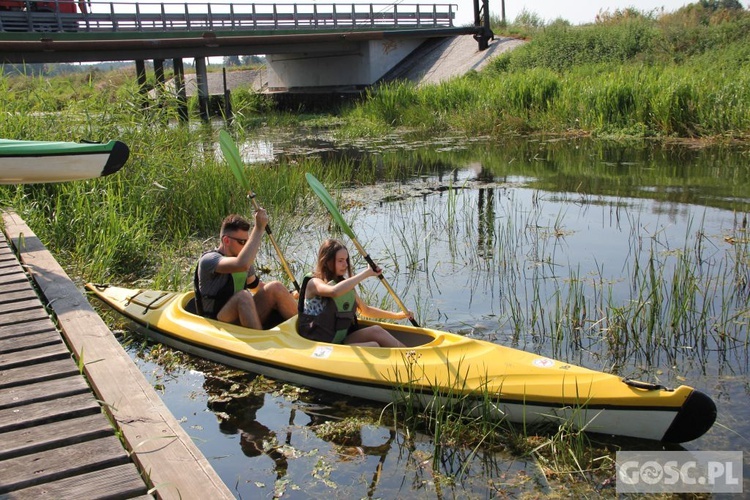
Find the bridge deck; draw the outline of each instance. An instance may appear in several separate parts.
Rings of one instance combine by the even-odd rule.
[[[3,213],[7,237],[0,231],[0,498],[101,498],[132,498],[149,497],[149,488],[154,487],[161,498],[232,498],[231,494],[177,422],[85,299],[27,226],[15,214]],[[55,326],[24,271],[30,272],[56,316],[66,342]],[[9,239],[22,249],[23,267],[9,245]],[[82,368],[74,361],[66,341],[81,362]],[[128,450],[115,435],[115,425]],[[102,400],[108,415],[102,412]]]
[[[66,12],[58,7],[65,1],[57,0],[48,2],[48,11],[34,10],[32,0],[25,0],[26,7],[22,10],[0,12],[0,32],[66,32],[89,33],[113,32],[118,33],[133,32],[214,31],[282,30],[297,29],[387,29],[452,27],[457,5],[449,4],[312,4],[199,3],[176,4],[147,2],[112,2],[92,1],[86,13]]]

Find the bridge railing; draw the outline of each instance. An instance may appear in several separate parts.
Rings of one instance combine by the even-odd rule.
[[[457,9],[456,4],[333,4],[305,3],[301,4],[239,3],[180,3],[91,1],[78,3],[80,12],[71,12],[73,0],[48,0],[43,2],[31,0],[5,0],[5,3],[23,5],[23,9],[0,11],[0,32],[158,32],[181,31],[226,31],[316,29],[421,28],[452,27]]]

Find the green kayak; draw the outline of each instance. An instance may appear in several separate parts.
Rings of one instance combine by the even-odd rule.
[[[95,178],[112,174],[120,170],[129,157],[129,148],[122,142],[113,140],[106,143],[86,143],[64,142],[29,141],[0,139],[0,184],[49,183]]]

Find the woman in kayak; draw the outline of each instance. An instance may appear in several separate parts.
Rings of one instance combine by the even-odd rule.
[[[300,335],[311,340],[341,344],[377,347],[406,347],[381,326],[375,325],[360,328],[357,323],[356,316],[357,311],[368,318],[387,319],[404,319],[413,317],[413,313],[387,311],[365,304],[356,293],[355,286],[367,278],[379,275],[383,271],[369,267],[353,276],[348,251],[339,240],[329,239],[322,244],[318,253],[316,269],[312,276],[306,277],[302,284],[298,305],[299,316],[297,328]]]

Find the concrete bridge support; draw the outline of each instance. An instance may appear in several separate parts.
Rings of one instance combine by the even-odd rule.
[[[331,50],[318,53],[301,52],[297,53],[272,54],[267,56],[268,72],[268,89],[272,92],[282,92],[298,90],[317,91],[334,89],[338,91],[359,90],[372,85],[424,42],[427,38],[407,38],[399,39],[370,40],[341,44],[336,51]]]
[[[187,100],[187,96],[185,80],[184,64],[182,58],[173,58],[174,81],[176,97],[178,102],[178,114],[181,122],[187,122],[189,118]],[[135,62],[138,87],[141,98],[141,105],[144,109],[148,107],[149,93],[147,86],[147,78],[146,61],[142,60],[136,60]],[[164,65],[165,59],[153,59],[154,76],[158,93],[164,92],[166,87]],[[208,93],[207,86],[204,86],[205,94],[205,108],[207,111]],[[206,70],[204,58],[203,72],[204,70],[203,78],[205,82],[206,77],[205,72]],[[208,114],[206,114],[206,121],[208,118]]]

